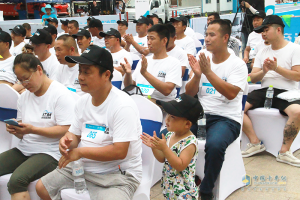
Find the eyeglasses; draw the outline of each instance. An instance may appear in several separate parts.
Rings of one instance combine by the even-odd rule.
[[[28,80],[20,81],[21,84],[28,84],[29,83],[34,72],[32,72],[31,75]]]

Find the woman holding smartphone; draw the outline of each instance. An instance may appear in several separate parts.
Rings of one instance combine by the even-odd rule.
[[[12,173],[11,177],[8,183],[8,190],[11,195],[11,200],[26,200],[30,198],[27,188],[29,184],[55,169],[61,156],[58,148],[59,140],[67,131],[72,121],[75,102],[66,87],[57,82],[52,80],[47,77],[42,65],[38,58],[31,54],[20,54],[15,58],[13,70],[21,84],[27,89],[20,97],[18,101],[18,109],[17,120],[20,127],[7,124],[7,131],[12,134],[21,139],[17,147],[9,150],[0,154],[0,176]]]

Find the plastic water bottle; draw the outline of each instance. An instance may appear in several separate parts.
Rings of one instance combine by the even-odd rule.
[[[198,125],[197,138],[201,140],[205,140],[206,138],[206,118],[205,114],[204,114],[202,119],[199,119],[198,121]]]
[[[84,171],[83,164],[81,160],[78,160],[73,162],[73,166],[72,171],[73,171],[72,175],[74,176],[74,187],[77,194],[79,194],[87,192],[87,188],[85,179],[84,175]]]
[[[268,89],[267,89],[265,102],[264,104],[264,108],[269,109],[270,109],[272,105],[272,101],[274,92],[273,85],[270,85]]]

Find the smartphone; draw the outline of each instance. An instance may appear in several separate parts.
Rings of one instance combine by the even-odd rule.
[[[8,120],[4,120],[4,122],[10,125],[12,125],[16,126],[21,127],[18,123],[18,122],[12,119],[6,119]]]

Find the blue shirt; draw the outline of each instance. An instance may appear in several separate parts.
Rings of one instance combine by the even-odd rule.
[[[27,14],[26,10],[17,10],[18,14],[19,14],[19,18],[20,20],[27,19]]]
[[[50,14],[50,15],[45,14],[42,16],[42,23],[44,20],[43,19],[46,18],[51,18],[49,17],[53,18],[57,18],[58,17],[54,14]],[[48,24],[48,21],[45,21],[45,26],[46,25]]]

